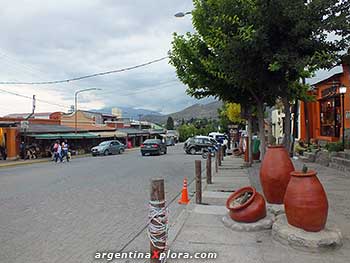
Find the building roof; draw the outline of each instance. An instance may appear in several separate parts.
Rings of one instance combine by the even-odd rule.
[[[128,135],[133,134],[142,134],[147,135],[150,133],[147,131],[138,129],[130,128],[119,128],[116,130],[127,133]]]
[[[35,124],[29,123],[29,126],[27,130],[25,131],[28,133],[63,133],[74,132],[75,130],[74,128],[66,126],[60,125],[41,124]],[[78,131],[81,131],[81,129],[78,129]]]
[[[10,122],[4,121],[0,121],[0,127],[16,127],[18,123],[16,122]]]
[[[99,138],[99,136],[95,134],[86,132],[82,132],[84,133],[55,133],[37,134],[29,135],[29,137],[34,137],[37,139],[49,140],[66,139],[76,139],[95,138]]]
[[[101,132],[92,132],[92,134],[94,134],[101,138],[114,138],[112,137],[122,138],[127,137],[127,133],[119,131],[103,131]]]
[[[31,115],[31,113],[12,113],[14,114],[9,114],[3,117],[8,118],[25,118]],[[46,117],[50,115],[52,113],[50,112],[44,112],[40,113],[33,113],[35,114],[31,116],[31,118],[40,117]]]
[[[319,85],[323,83],[325,83],[331,80],[331,79],[338,78],[344,74],[342,73],[338,73],[334,74],[331,76],[327,78],[317,82],[311,85],[311,86],[315,86]]]

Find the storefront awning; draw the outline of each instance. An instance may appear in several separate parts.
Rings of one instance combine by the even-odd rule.
[[[59,134],[43,134],[27,135],[30,137],[34,137],[37,139],[45,139],[49,140],[54,139],[77,139],[94,138],[98,138],[100,137],[92,133],[61,133]]]
[[[122,138],[127,137],[127,133],[122,132],[118,131],[107,131],[103,132],[97,132],[91,133],[101,138],[114,138],[114,137],[118,138]]]

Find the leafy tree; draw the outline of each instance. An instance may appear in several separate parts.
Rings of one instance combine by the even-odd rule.
[[[227,109],[226,113],[228,118],[232,123],[236,124],[240,124],[244,123],[244,119],[242,119],[241,114],[241,108],[240,104],[234,103],[230,103],[227,105]]]
[[[166,127],[167,130],[174,130],[174,121],[172,117],[170,115],[167,120]]]
[[[262,133],[264,124],[263,120],[264,102],[272,103],[277,95],[273,90],[273,77],[266,76],[275,74],[268,69],[268,65],[259,55],[253,43],[249,42],[253,33],[249,19],[254,20],[251,13],[252,5],[249,1],[219,1],[209,0],[207,1],[194,1],[195,9],[192,13],[194,25],[198,33],[179,36],[175,34],[171,56],[171,62],[176,68],[177,74],[181,81],[188,85],[187,93],[197,98],[212,96],[222,99],[223,101],[239,103],[248,109],[250,105],[257,105],[260,118],[260,125]],[[262,141],[263,146],[265,138],[263,134]]]
[[[252,104],[256,105],[259,122],[259,128],[262,145],[265,145],[264,122],[264,107],[275,103],[276,98],[280,97],[284,105],[286,116],[286,144],[289,149],[290,140],[290,100],[299,99],[303,90],[300,85],[296,85],[305,72],[311,73],[320,68],[329,68],[339,61],[341,51],[349,45],[350,20],[349,15],[350,9],[348,1],[328,0],[307,1],[303,0],[194,0],[193,24],[197,32],[182,37],[175,34],[171,56],[171,62],[176,68],[177,74],[182,82],[188,85],[187,91],[189,95],[199,98],[209,96],[215,96],[225,101],[239,103],[245,107]],[[334,33],[335,38],[329,38],[329,33]],[[265,148],[262,147],[262,156]]]

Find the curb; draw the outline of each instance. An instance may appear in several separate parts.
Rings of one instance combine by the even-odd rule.
[[[0,169],[3,168],[13,167],[17,166],[21,166],[35,164],[49,162],[51,162],[51,158],[44,158],[42,159],[37,159],[30,161],[25,161],[19,162],[15,161],[3,164],[0,164]],[[85,155],[80,155],[72,157],[72,159],[82,158],[86,158],[90,156],[90,154],[83,154]]]
[[[30,161],[20,161],[22,162],[14,161],[2,164],[0,162],[0,169],[5,168],[28,165],[41,163],[50,162],[51,162],[51,158],[45,158],[41,159],[37,159]],[[89,154],[85,154],[73,156],[72,157],[73,160],[79,158],[84,158],[91,157],[91,156],[90,152]],[[139,147],[136,148],[126,149],[125,152],[133,152],[139,150]]]
[[[195,178],[188,184],[189,196],[190,201],[189,202],[180,213],[173,223],[172,224],[172,228],[170,228],[169,233],[168,246],[168,250],[172,246],[181,232],[188,218],[191,214],[196,204],[195,201],[195,185],[196,183]],[[202,188],[205,189],[207,188],[206,177],[202,177]],[[212,165],[212,171],[214,171],[215,167],[215,162],[213,162]],[[204,172],[205,174],[205,169],[202,170],[202,176]],[[178,196],[182,195],[180,193]]]
[[[39,159],[41,160],[30,161],[22,162],[18,162],[14,161],[9,163],[1,164],[0,165],[0,169],[3,168],[7,168],[9,167],[20,166],[34,164],[48,162],[51,160],[49,159]]]

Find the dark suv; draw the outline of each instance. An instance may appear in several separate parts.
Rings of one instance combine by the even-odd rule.
[[[217,141],[214,139],[209,137],[203,136],[204,137],[199,136],[197,137],[193,137],[188,139],[184,144],[184,150],[187,154],[191,154],[202,153],[203,151],[203,149],[207,149],[208,147],[213,146],[217,144]]]

